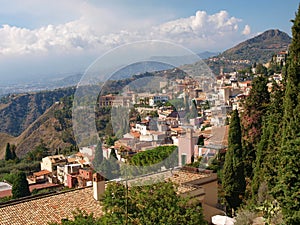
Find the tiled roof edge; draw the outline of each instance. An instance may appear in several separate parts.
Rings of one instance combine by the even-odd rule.
[[[16,199],[10,200],[9,201],[0,203],[0,208],[4,208],[5,207],[14,205],[26,202],[35,200],[52,196],[57,195],[64,194],[69,192],[76,191],[87,188],[92,188],[90,187],[84,187],[80,188],[73,189],[57,192],[58,191],[53,191],[49,193],[44,193],[31,196],[24,197]]]

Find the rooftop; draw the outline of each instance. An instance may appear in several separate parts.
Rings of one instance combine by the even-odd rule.
[[[37,177],[46,175],[51,174],[51,172],[47,170],[42,170],[38,172],[35,172],[34,171],[33,176]]]
[[[37,190],[45,189],[47,188],[51,188],[60,187],[60,185],[58,184],[46,183],[43,183],[39,184],[30,184],[29,187],[30,192],[31,192],[36,189]],[[0,198],[11,196],[12,196],[12,186],[10,189],[0,190]],[[1,203],[0,206],[1,208]]]
[[[0,205],[0,225],[23,224],[32,224],[45,225],[51,222],[59,222],[65,218],[72,218],[72,212],[78,209],[86,211],[88,213],[93,213],[96,218],[102,215],[102,210],[100,205],[98,201],[93,198],[92,188],[85,188],[81,189],[76,189],[76,190],[45,197],[35,199],[35,198],[3,207]]]

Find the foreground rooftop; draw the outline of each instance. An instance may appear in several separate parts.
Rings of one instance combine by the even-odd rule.
[[[10,224],[18,225],[32,225],[36,224],[41,225],[46,225],[50,222],[61,222],[61,219],[68,218],[72,218],[72,214],[77,208],[85,211],[88,213],[93,213],[96,218],[102,215],[102,210],[99,202],[93,198],[93,193],[92,186],[88,188],[78,189],[71,191],[66,192],[45,197],[36,198],[28,199],[22,201],[18,201],[9,205],[0,205],[0,225],[12,225]]]

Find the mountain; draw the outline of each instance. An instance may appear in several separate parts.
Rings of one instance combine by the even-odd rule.
[[[273,30],[268,30],[252,38],[240,43],[237,45],[223,52],[217,56],[204,60],[207,64],[213,71],[216,75],[220,72],[220,68],[223,68],[224,72],[230,72],[234,70],[242,69],[251,65],[255,62],[260,63],[266,63],[271,60],[272,56],[280,51],[284,51],[288,50],[288,47],[291,42],[291,37],[287,34],[277,29],[271,29]]]
[[[72,130],[71,111],[72,105],[71,96],[64,96],[61,100],[54,103],[48,108],[22,131],[19,136],[13,136],[9,134],[5,133],[0,133],[0,158],[4,158],[5,147],[7,143],[16,145],[16,152],[19,157],[24,155],[29,152],[33,150],[42,143],[48,148],[53,151],[57,149],[63,149],[70,146],[75,143]],[[25,105],[20,105],[18,101],[18,109],[22,112],[21,108]],[[29,117],[33,116],[29,113]]]
[[[62,98],[73,94],[76,88],[65,88],[63,89],[58,89],[51,91],[47,91],[35,92],[19,94],[12,94],[7,96],[0,99],[0,132],[6,133],[15,136],[19,135],[31,124],[56,102]]]
[[[273,30],[268,30],[259,35],[245,41],[225,51],[218,56],[220,58],[224,57],[225,59],[236,60],[249,60],[252,62],[256,62],[265,63],[271,59],[274,54],[288,49],[288,47],[291,42],[291,37],[287,34],[277,29],[276,30],[272,29]]]
[[[206,52],[202,52],[197,54],[201,59],[205,59],[215,56],[216,56],[220,53],[214,52],[204,51]]]

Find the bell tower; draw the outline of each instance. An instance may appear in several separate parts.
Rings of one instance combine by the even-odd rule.
[[[100,200],[104,193],[105,189],[105,179],[101,174],[97,173],[96,173],[94,174],[93,175],[93,191],[94,199],[99,200]]]

